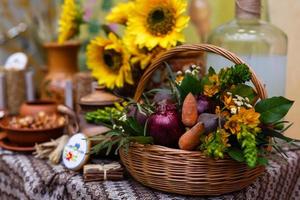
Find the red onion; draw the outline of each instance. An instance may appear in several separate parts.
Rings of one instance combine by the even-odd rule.
[[[172,102],[173,100],[173,98],[171,94],[167,92],[160,92],[156,93],[153,99],[154,102],[159,104],[159,103],[163,101]]]
[[[154,143],[160,145],[170,147],[175,147],[178,145],[178,141],[180,137],[183,133],[183,127],[177,112],[176,106],[173,104],[163,104],[158,107],[158,108],[156,112],[149,117],[148,122],[148,127],[147,125],[149,135],[153,137],[154,141]]]

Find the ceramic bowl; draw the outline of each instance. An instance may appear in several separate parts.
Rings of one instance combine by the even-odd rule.
[[[1,128],[5,131],[7,135],[7,139],[11,142],[20,146],[32,146],[36,143],[40,143],[44,142],[49,141],[52,139],[55,139],[61,136],[63,133],[65,125],[63,125],[53,128],[43,129],[39,129],[19,128],[13,128],[9,126],[9,122],[11,119],[10,117],[6,117],[0,121],[0,128]]]

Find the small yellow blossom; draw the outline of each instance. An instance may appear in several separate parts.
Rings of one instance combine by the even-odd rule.
[[[255,109],[253,108],[247,109],[243,107],[242,106],[238,114],[240,118],[244,124],[251,128],[254,128],[258,126],[260,122],[259,120],[260,114],[260,113],[255,112]]]
[[[240,121],[241,123],[241,121],[238,115],[234,115],[230,117],[228,121],[227,120],[224,126],[225,129],[230,130],[230,131],[232,134],[236,134],[240,132],[241,130]]]

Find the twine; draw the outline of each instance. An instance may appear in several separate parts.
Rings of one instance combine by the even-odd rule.
[[[235,1],[236,7],[236,14],[237,18],[244,19],[260,18],[261,10],[261,0],[237,0]]]
[[[117,162],[113,162],[108,164],[101,163],[103,164],[97,164],[92,167],[94,167],[98,169],[99,171],[103,171],[103,179],[106,180],[107,180],[107,172],[111,170],[113,171],[114,170],[120,169],[121,167],[121,165]]]

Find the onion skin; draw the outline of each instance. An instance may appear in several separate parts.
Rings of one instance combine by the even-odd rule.
[[[154,102],[158,104],[159,104],[164,101],[167,102],[173,102],[174,100],[173,101],[173,96],[170,94],[166,92],[160,92],[156,93],[153,99]]]
[[[160,105],[157,110],[157,112],[151,115],[148,120],[147,131],[148,129],[148,134],[153,137],[154,141],[154,143],[160,145],[170,147],[177,147],[179,138],[180,138],[184,131],[177,112],[176,107],[177,106],[170,104],[172,105]]]

